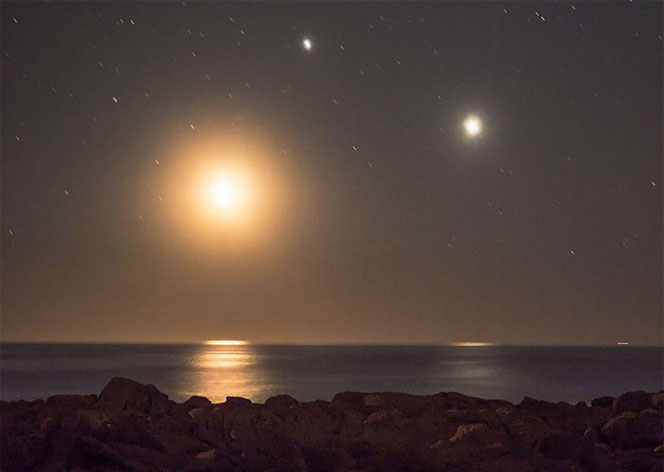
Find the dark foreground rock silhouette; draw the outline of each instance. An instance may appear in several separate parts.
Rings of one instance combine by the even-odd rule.
[[[1,468],[3,472],[26,471],[72,472],[263,471],[357,472],[480,471],[663,471],[664,393],[629,392],[614,399],[604,396],[590,405],[547,402],[526,398],[518,405],[499,400],[485,400],[452,393],[419,396],[396,393],[368,393],[347,392],[336,395],[333,400],[301,403],[286,394],[271,398],[264,404],[255,404],[244,398],[228,397],[226,403],[214,404],[202,397],[193,397],[183,403],[173,402],[155,387],[116,377],[98,395],[57,395],[46,400],[6,402],[1,403]]]

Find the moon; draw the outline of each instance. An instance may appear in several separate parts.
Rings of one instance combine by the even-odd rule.
[[[478,116],[474,115],[469,115],[464,119],[463,126],[467,136],[474,138],[480,134],[482,130],[482,121]]]
[[[237,199],[237,191],[236,187],[232,181],[226,178],[222,177],[211,184],[209,189],[212,200],[215,206],[228,209],[233,207]]]
[[[229,170],[215,172],[207,177],[207,181],[203,187],[206,204],[212,215],[216,215],[233,218],[244,218],[249,210],[252,192],[247,179],[242,173]]]
[[[302,40],[302,44],[305,50],[309,51],[311,50],[313,46],[312,42],[309,38],[305,38]]]

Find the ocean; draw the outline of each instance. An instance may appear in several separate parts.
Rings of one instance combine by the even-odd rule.
[[[277,394],[287,393],[299,400],[330,399],[340,391],[392,391],[422,394],[452,391],[485,398],[499,398],[518,403],[525,396],[554,401],[564,400],[572,403],[633,390],[664,390],[664,349],[660,347],[615,346],[597,347],[386,345],[308,345],[108,344],[45,344],[3,343],[0,347],[0,398],[5,401],[42,399],[61,393],[79,394],[98,393],[114,375],[127,377],[143,383],[151,383],[177,401],[183,401],[192,395],[203,395],[215,402],[224,401],[226,396],[240,396],[261,402]]]

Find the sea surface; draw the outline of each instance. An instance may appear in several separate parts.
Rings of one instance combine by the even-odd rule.
[[[331,399],[336,393],[344,391],[393,391],[417,394],[431,394],[443,391],[455,391],[474,396],[505,399],[518,403],[525,396],[554,401],[587,401],[603,395],[614,395],[633,390],[664,390],[664,351],[662,347],[549,347],[493,346],[262,345],[152,344],[25,344],[5,343],[0,346],[0,396],[2,400],[41,399],[60,393],[99,393],[112,377],[121,376],[153,384],[175,401],[183,401],[192,395],[206,396],[214,402],[224,401],[226,396],[242,396],[259,402],[278,394],[287,393],[300,400]]]

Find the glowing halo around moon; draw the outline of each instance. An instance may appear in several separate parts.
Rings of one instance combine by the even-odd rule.
[[[169,243],[210,254],[228,255],[268,250],[288,243],[281,236],[283,231],[287,231],[293,214],[293,176],[289,162],[275,152],[275,139],[268,135],[233,132],[226,134],[211,134],[188,139],[171,146],[171,152],[160,160],[157,188],[146,187],[150,194],[159,196],[155,203],[161,216],[162,231],[167,235]]]
[[[463,124],[464,129],[467,136],[471,138],[477,137],[482,131],[483,126],[480,118],[476,115],[469,115],[464,119]]]

